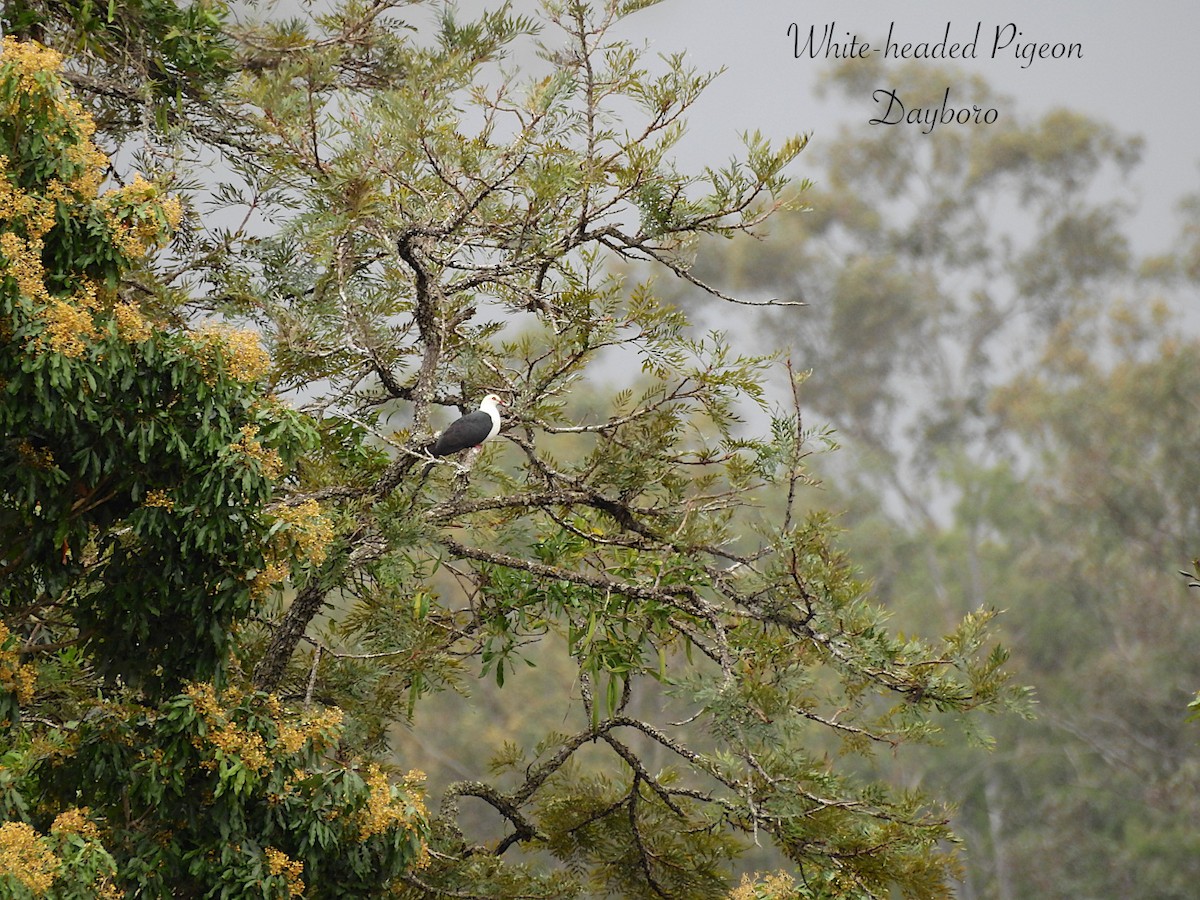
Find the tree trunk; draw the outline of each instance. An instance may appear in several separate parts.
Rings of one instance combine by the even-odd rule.
[[[992,845],[998,900],[1013,900],[1014,896],[1010,873],[1010,867],[1003,832],[1003,816],[1001,802],[1001,788],[995,768],[989,767],[985,783],[985,799],[990,840]]]

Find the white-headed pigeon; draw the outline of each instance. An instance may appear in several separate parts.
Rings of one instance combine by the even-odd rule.
[[[507,404],[496,394],[489,394],[481,401],[479,409],[463,416],[448,426],[438,437],[428,452],[435,457],[448,456],[480,445],[497,434],[501,426],[501,419],[498,407]]]

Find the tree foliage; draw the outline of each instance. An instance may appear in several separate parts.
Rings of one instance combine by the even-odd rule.
[[[160,896],[239,896],[260,882],[274,895],[373,896],[386,887],[401,896],[723,896],[735,859],[751,842],[771,842],[794,874],[743,885],[760,893],[788,883],[803,897],[944,896],[955,861],[945,808],[917,792],[890,786],[869,768],[872,751],[932,739],[948,720],[1014,700],[982,607],[930,640],[897,633],[836,541],[829,516],[808,513],[809,457],[821,435],[802,424],[792,368],[739,352],[726,334],[703,332],[620,264],[640,260],[729,304],[742,302],[693,275],[689,259],[699,236],[753,233],[796,196],[788,169],[805,144],[747,135],[743,158],[693,176],[671,160],[689,108],[710,80],[676,56],[652,59],[615,30],[640,4],[547,2],[538,20],[502,8],[469,22],[445,10],[424,35],[396,17],[393,3],[345,4],[319,16],[230,26],[220,7],[138,8],[155,26],[116,38],[56,8],[8,4],[5,17],[93,48],[67,75],[103,116],[107,141],[127,142],[129,117],[161,109],[159,92],[114,91],[164,26],[179,39],[154,51],[198,72],[194,87],[178,87],[177,118],[145,136],[170,190],[139,181],[100,195],[101,165],[83,112],[64,96],[44,49],[6,44],[7,90],[51,110],[43,119],[11,107],[5,242],[4,461],[4,680],[12,745],[0,798],[16,825],[4,846],[33,848],[0,876],[33,891],[38,877]],[[442,737],[418,711],[432,693],[486,677],[515,692],[534,643],[560,648],[576,675],[566,726],[448,785],[427,819],[412,777],[390,782],[381,763],[397,723]],[[511,401],[503,437],[463,464],[425,456],[437,425],[491,391]],[[459,813],[468,799],[493,811],[498,838],[469,833]],[[167,261],[144,256],[177,220],[166,192],[184,196],[186,210]],[[178,171],[198,148],[222,160],[213,181]],[[513,48],[533,45],[540,61],[524,74],[510,70]],[[76,851],[66,853],[55,820],[74,809]],[[771,422],[767,434],[749,437],[741,417],[750,407]],[[786,402],[773,405],[763,383],[781,373]]]
[[[1197,875],[1190,825],[1197,809],[1195,736],[1183,723],[1186,704],[1200,677],[1192,650],[1198,622],[1176,571],[1195,554],[1198,484],[1189,449],[1197,441],[1195,325],[1172,310],[1194,302],[1194,199],[1184,202],[1184,230],[1176,249],[1142,258],[1128,231],[1140,142],[1087,116],[1061,108],[1030,117],[977,81],[921,64],[888,74],[904,97],[940,96],[947,82],[970,87],[973,104],[1015,110],[996,124],[927,136],[851,128],[823,148],[809,211],[780,216],[772,240],[718,245],[701,255],[695,273],[732,272],[738,291],[803,294],[812,308],[788,339],[813,373],[800,390],[805,407],[831,421],[848,452],[821,462],[832,502],[848,506],[848,546],[874,575],[873,597],[910,622],[934,628],[980,606],[1004,608],[1001,625],[1019,680],[1037,685],[1036,721],[1004,719],[995,726],[995,751],[985,759],[952,747],[911,758],[898,769],[912,781],[958,785],[964,798],[955,822],[970,848],[964,897],[1187,896]],[[825,87],[852,102],[876,82],[869,61],[832,69]],[[778,310],[765,310],[757,329],[765,342],[784,332]]]
[[[301,868],[326,885],[345,884],[360,893],[417,861],[425,822],[417,794],[388,783],[378,768],[362,773],[329,764],[324,752],[336,744],[340,713],[289,713],[273,696],[212,687],[226,681],[234,629],[286,573],[324,551],[320,518],[265,508],[312,428],[260,388],[268,360],[255,335],[217,327],[194,330],[158,321],[118,286],[178,220],[179,206],[141,178],[98,195],[105,160],[92,142],[91,121],[59,83],[57,53],[6,38],[0,66],[0,133],[3,137],[3,350],[0,359],[3,489],[0,493],[0,603],[6,623],[0,627],[0,709],[8,739],[0,767],[0,808],[7,822],[0,846],[0,888],[9,896],[88,897],[134,891],[140,896],[244,895],[260,886],[272,897],[298,893]]]

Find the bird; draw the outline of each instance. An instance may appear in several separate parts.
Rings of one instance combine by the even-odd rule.
[[[488,394],[482,400],[478,410],[465,414],[446,428],[437,438],[429,449],[430,456],[439,457],[447,456],[479,446],[496,435],[500,430],[502,422],[498,406],[508,405],[497,394]]]

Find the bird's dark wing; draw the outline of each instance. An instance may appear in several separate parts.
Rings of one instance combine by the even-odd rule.
[[[477,410],[461,417],[446,428],[430,449],[430,453],[435,456],[449,455],[480,444],[487,438],[493,426],[493,420],[487,412]]]

